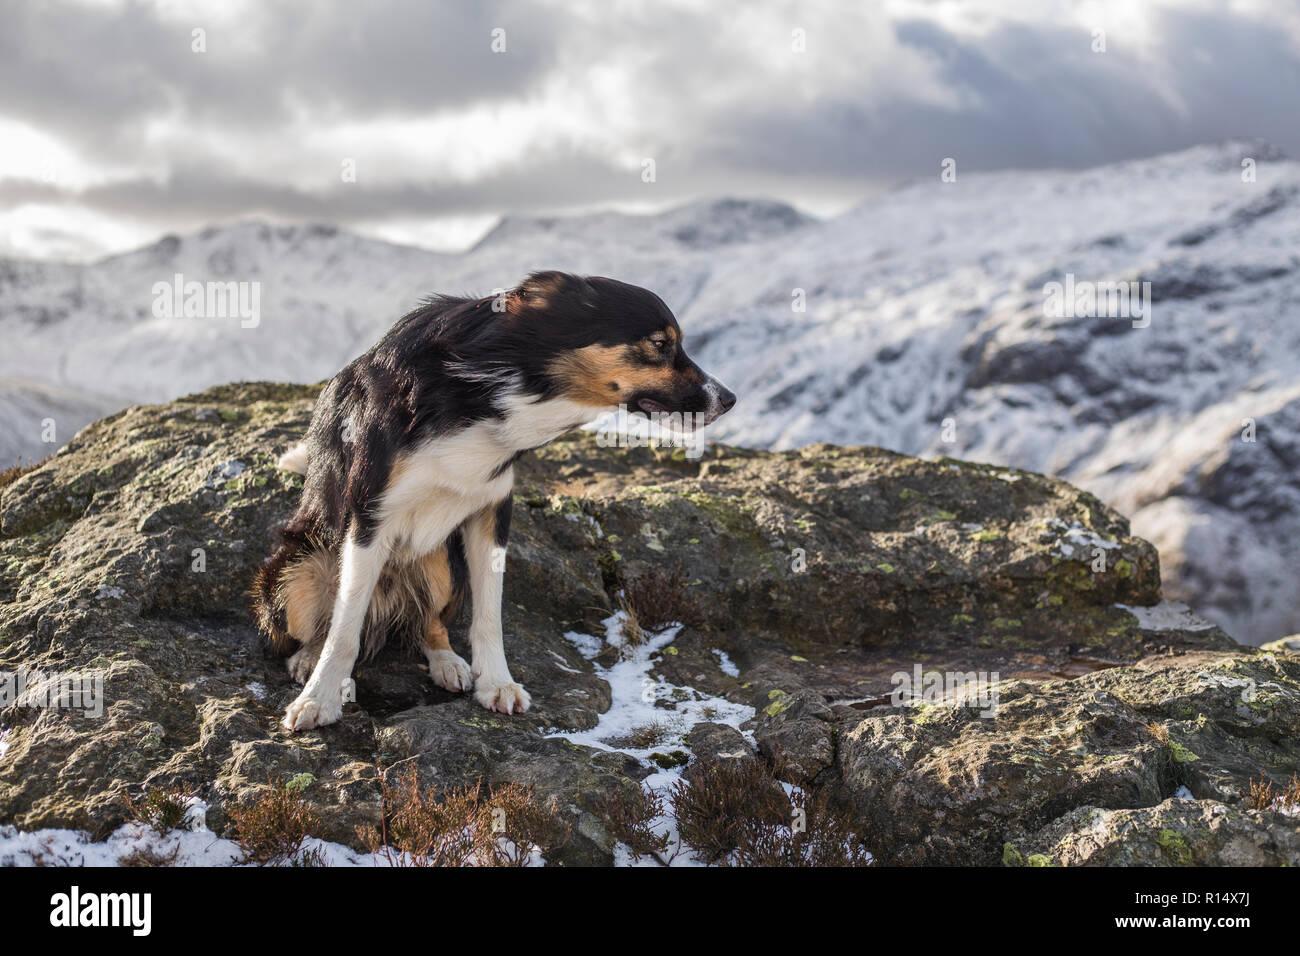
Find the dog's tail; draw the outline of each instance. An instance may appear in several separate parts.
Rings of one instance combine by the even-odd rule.
[[[249,592],[258,627],[274,651],[283,655],[289,653],[298,642],[291,634],[287,618],[284,588],[286,571],[296,565],[314,549],[300,516],[295,515],[294,519],[280,531],[280,546],[263,564],[256,574]],[[297,444],[279,458],[276,465],[279,469],[304,475],[308,472],[309,455],[306,441]]]
[[[309,455],[306,442],[301,442],[288,451],[277,460],[277,468],[303,475],[307,475]]]

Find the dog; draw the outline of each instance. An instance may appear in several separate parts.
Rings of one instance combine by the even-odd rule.
[[[320,392],[305,441],[282,456],[278,466],[306,475],[301,502],[254,581],[252,594],[259,627],[303,689],[285,712],[282,725],[293,732],[334,723],[356,690],[350,674],[361,652],[368,659],[394,634],[423,649],[433,683],[452,692],[472,692],[480,705],[505,714],[524,713],[531,696],[511,675],[503,647],[501,605],[515,463],[521,455],[608,411],[624,408],[708,425],[733,407],[737,397],[687,357],[677,319],[657,294],[620,281],[551,271],[535,273],[511,291],[483,299],[434,296],[398,321],[372,349],[339,372]],[[470,665],[451,649],[447,629],[468,590],[471,600]]]

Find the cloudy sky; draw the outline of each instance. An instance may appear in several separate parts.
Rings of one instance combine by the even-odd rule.
[[[1133,0],[1069,3],[1052,0],[854,0],[768,3],[461,0],[369,0],[363,3],[249,0],[121,2],[112,0],[0,0],[0,255],[85,259],[213,222],[249,219],[332,221],[372,235],[441,248],[464,246],[503,214],[657,208],[709,195],[772,196],[827,215],[912,177],[937,175],[942,158],[955,157],[960,170],[1085,166],[1235,137],[1261,137],[1300,156],[1300,5],[1289,0]],[[646,159],[654,159],[654,182],[642,180]]]

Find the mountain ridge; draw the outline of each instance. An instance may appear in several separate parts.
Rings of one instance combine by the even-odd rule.
[[[1300,630],[1300,601],[1290,569],[1300,563],[1300,460],[1290,435],[1300,434],[1300,404],[1290,386],[1300,380],[1300,216],[1300,165],[1260,142],[1235,141],[1080,171],[960,173],[954,183],[918,180],[821,221],[780,203],[748,200],[702,201],[650,216],[613,213],[507,220],[470,250],[455,255],[399,246],[325,226],[279,227],[257,222],[206,230],[85,266],[0,263],[0,332],[8,343],[0,376],[157,402],[223,382],[243,380],[320,381],[370,345],[393,321],[431,291],[486,294],[543,267],[610,275],[654,289],[679,315],[694,357],[740,395],[740,405],[713,429],[718,440],[780,450],[819,441],[891,447],[907,454],[977,459],[1066,477],[1131,515],[1136,531],[1161,547],[1171,596],[1192,603],[1239,639],[1258,642]],[[261,322],[248,330],[233,319],[161,319],[151,315],[152,286],[179,271],[189,280],[260,282]],[[1128,319],[1046,314],[1044,286],[1067,276],[1087,282],[1150,282],[1150,325],[1136,329]],[[0,449],[7,458],[48,454],[36,423],[19,418]],[[1242,159],[1254,159],[1255,181],[1244,181]],[[1253,442],[1240,441],[1245,419],[1254,422]],[[1269,491],[1233,494],[1242,481]]]

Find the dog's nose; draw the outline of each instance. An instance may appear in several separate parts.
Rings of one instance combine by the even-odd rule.
[[[719,403],[724,414],[735,405],[737,400],[736,395],[724,386],[720,386]]]

